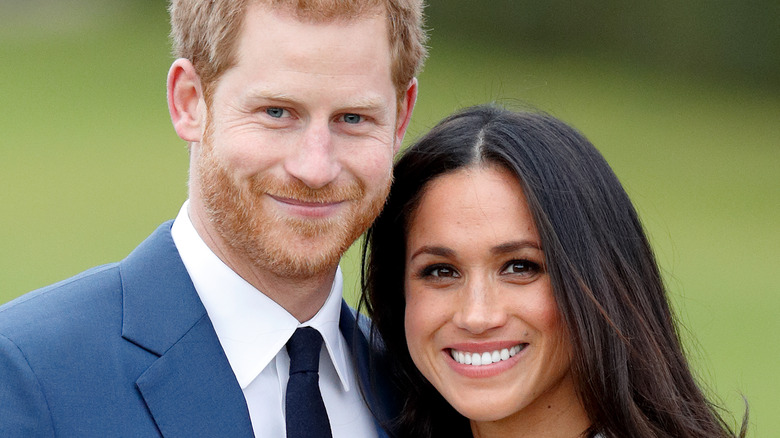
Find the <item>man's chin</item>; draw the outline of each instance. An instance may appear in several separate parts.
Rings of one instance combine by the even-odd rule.
[[[305,230],[297,229],[278,234],[269,240],[267,236],[258,236],[249,249],[243,247],[243,251],[256,266],[280,277],[294,279],[305,279],[332,273],[336,268],[343,254],[349,247],[354,240],[349,236],[341,235],[335,230]]]
[[[329,274],[335,271],[341,257],[341,253],[337,252],[329,254],[314,254],[303,252],[297,252],[293,253],[286,251],[286,254],[279,254],[271,260],[265,260],[267,269],[276,276],[288,279],[292,279],[303,280]]]

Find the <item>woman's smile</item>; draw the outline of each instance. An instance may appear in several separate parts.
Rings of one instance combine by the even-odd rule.
[[[460,364],[476,366],[486,366],[508,360],[524,349],[527,344],[517,344],[509,348],[505,348],[481,352],[483,353],[458,350],[453,348],[449,349],[449,353],[453,360]]]

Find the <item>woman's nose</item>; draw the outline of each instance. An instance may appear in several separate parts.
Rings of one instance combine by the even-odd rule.
[[[494,287],[485,282],[479,281],[469,282],[460,299],[459,307],[454,316],[453,321],[458,327],[467,331],[473,334],[481,334],[495,328],[503,326],[507,320],[507,313],[505,307],[501,301],[499,294],[495,293]]]

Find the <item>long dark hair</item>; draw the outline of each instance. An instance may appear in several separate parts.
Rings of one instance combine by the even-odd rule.
[[[487,164],[503,166],[518,177],[538,229],[553,290],[572,349],[572,371],[579,396],[593,425],[586,435],[599,432],[606,437],[736,437],[719,413],[720,409],[707,399],[695,381],[685,356],[657,263],[633,205],[607,162],[584,136],[556,118],[543,114],[510,111],[496,106],[488,105],[469,108],[443,120],[403,154],[393,170],[395,179],[386,206],[368,232],[363,246],[361,306],[373,320],[372,336],[380,336],[393,363],[395,380],[404,391],[405,403],[399,422],[400,437],[471,436],[468,422],[447,403],[414,366],[407,347],[404,330],[404,278],[407,226],[429,181],[460,168]],[[747,422],[745,417],[739,436],[744,436]]]

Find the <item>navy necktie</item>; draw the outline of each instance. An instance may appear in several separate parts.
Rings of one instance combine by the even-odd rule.
[[[302,327],[297,329],[287,344],[287,349],[290,359],[290,368],[286,396],[286,422],[287,438],[328,438],[332,437],[326,409],[319,388],[319,376],[318,372],[319,358],[322,342],[322,337],[316,329],[309,327]]]

